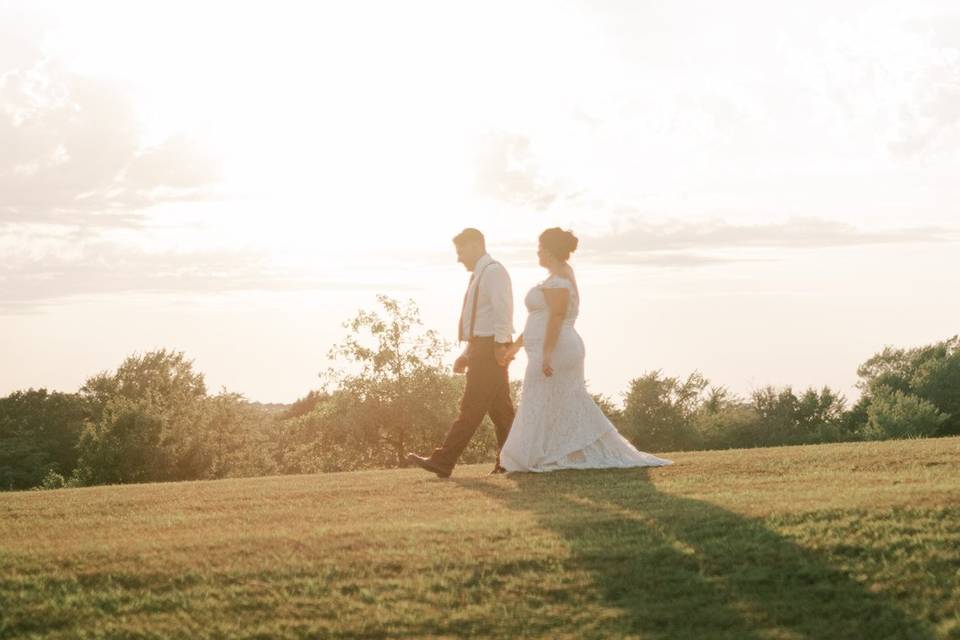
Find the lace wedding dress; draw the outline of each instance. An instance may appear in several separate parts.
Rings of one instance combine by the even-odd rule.
[[[523,333],[523,346],[529,358],[516,415],[507,439],[501,451],[501,464],[508,471],[528,471],[541,472],[566,469],[609,468],[669,465],[673,462],[638,450],[623,437],[605,416],[586,390],[584,375],[584,343],[574,327],[579,310],[579,295],[576,286],[569,280],[560,276],[552,276],[528,292],[524,301],[529,314]],[[552,358],[553,375],[547,378],[542,371],[542,352],[549,313],[543,289],[564,288],[570,292],[567,313],[561,328]]]

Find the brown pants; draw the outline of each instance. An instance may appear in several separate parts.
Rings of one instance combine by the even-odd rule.
[[[511,401],[507,368],[497,364],[494,355],[494,343],[492,339],[474,339],[469,344],[467,355],[468,359],[465,390],[461,401],[459,417],[452,424],[442,445],[433,452],[431,459],[443,468],[452,469],[482,421],[488,413],[495,426],[497,441],[498,465],[500,450],[505,442],[514,418],[514,409]]]

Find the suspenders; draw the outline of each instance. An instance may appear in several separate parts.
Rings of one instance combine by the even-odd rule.
[[[477,276],[476,280],[477,280],[473,298],[470,319],[469,330],[464,339],[468,340],[473,337],[474,330],[477,312],[478,300],[482,276],[488,267],[494,264],[500,264],[496,261],[492,261],[486,265]],[[461,323],[461,333],[462,331],[462,321]]]

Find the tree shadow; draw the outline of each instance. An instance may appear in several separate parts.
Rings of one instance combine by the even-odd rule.
[[[496,499],[512,510],[532,513],[542,526],[560,535],[572,553],[565,570],[588,572],[598,588],[595,596],[605,608],[613,608],[619,614],[575,635],[582,637],[637,635],[647,638],[879,638],[918,639],[935,637],[929,625],[906,615],[896,604],[871,591],[815,553],[771,531],[761,521],[722,509],[711,503],[660,493],[650,481],[646,469],[553,472],[548,474],[511,474],[504,481],[453,479],[460,485]]]

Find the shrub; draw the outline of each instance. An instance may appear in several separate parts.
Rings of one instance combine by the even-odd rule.
[[[38,488],[39,489],[55,489],[64,488],[67,484],[65,478],[59,473],[51,469],[46,474]]]
[[[936,435],[949,416],[939,411],[930,401],[899,390],[883,389],[876,392],[867,410],[867,421],[864,431],[865,438],[875,440],[894,438],[927,437]]]

